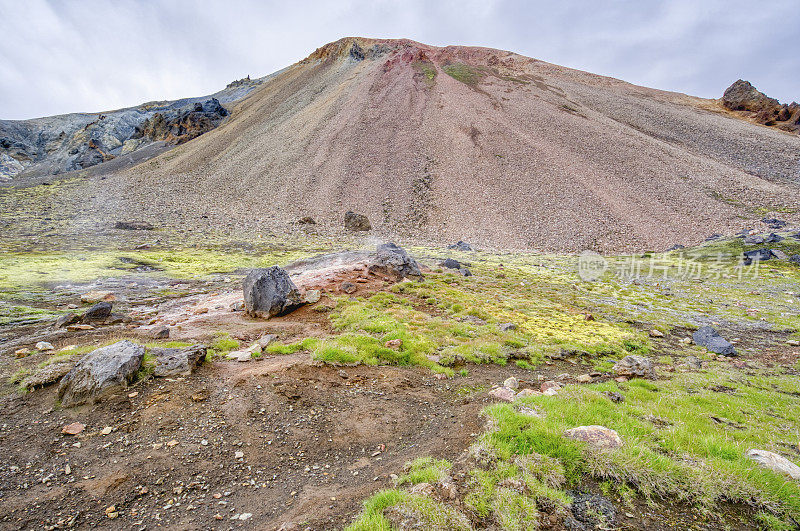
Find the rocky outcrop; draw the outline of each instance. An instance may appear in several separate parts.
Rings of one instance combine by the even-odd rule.
[[[175,101],[153,102],[134,107],[103,113],[79,113],[27,120],[0,120],[0,183],[29,176],[40,176],[85,169],[144,148],[160,141],[175,144],[183,143],[218,126],[228,114],[225,104],[235,102],[252,92],[264,80],[244,78],[228,85],[225,89],[205,98],[189,98]],[[158,149],[147,156],[158,154]]]
[[[755,122],[793,132],[800,132],[800,106],[795,102],[788,104],[781,104],[777,99],[771,98],[759,91],[747,81],[740,79],[734,83],[725,91],[721,100],[722,105],[729,110],[744,113]]]
[[[302,295],[290,278],[285,270],[277,266],[268,268],[252,270],[244,280],[243,286],[245,309],[246,314],[251,316],[265,319],[286,314],[294,310],[302,304]]]
[[[378,246],[376,254],[371,260],[369,267],[370,272],[392,278],[397,281],[401,280],[408,277],[415,279],[422,279],[422,274],[421,269],[415,260],[402,248],[393,243],[387,243]]]
[[[800,480],[800,467],[779,454],[765,450],[754,449],[750,449],[745,453],[746,457],[754,461],[763,467],[774,471],[777,473],[787,476],[794,480]]]
[[[189,110],[171,114],[157,113],[151,118],[144,120],[136,129],[132,139],[145,138],[151,141],[157,141],[162,140],[172,144],[181,144],[214,129],[229,113],[216,98],[212,98],[203,103],[198,102]]]
[[[64,376],[58,390],[58,397],[63,407],[69,407],[96,402],[106,395],[122,389],[134,380],[137,372],[140,368],[145,354],[145,348],[128,340],[124,340],[108,346],[100,348],[88,354],[79,361],[77,365]]]

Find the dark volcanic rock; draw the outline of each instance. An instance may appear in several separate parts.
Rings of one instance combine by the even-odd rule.
[[[99,302],[86,310],[81,319],[85,323],[100,321],[104,320],[111,316],[112,308],[112,303],[108,302]]]
[[[456,260],[452,259],[453,258],[449,258],[445,260],[439,265],[442,267],[450,269],[457,269],[457,270],[462,268],[462,264]]]
[[[763,261],[769,260],[772,256],[771,250],[765,248],[748,251],[743,252],[743,263],[746,265],[750,265],[754,260]]]
[[[115,229],[124,230],[153,230],[154,226],[148,222],[142,221],[117,221],[114,226]]]
[[[217,99],[212,98],[202,103],[196,102],[191,110],[175,113],[158,113],[143,121],[137,128],[132,138],[146,138],[152,141],[162,140],[174,144],[180,144],[197,137],[215,128],[224,117],[228,116],[228,112]]]
[[[58,391],[58,397],[65,408],[91,402],[96,402],[105,395],[119,390],[123,388],[134,379],[141,365],[145,352],[145,348],[130,341],[126,340],[100,348],[84,356],[78,363],[61,381]]]
[[[474,249],[468,243],[461,241],[459,241],[455,244],[449,245],[448,248],[449,249],[457,250],[462,251],[473,251]]]
[[[399,280],[408,277],[419,279],[423,277],[419,266],[415,260],[402,248],[393,243],[387,243],[378,246],[376,254],[372,259],[369,266],[369,270],[373,273],[390,277]]]
[[[345,212],[344,221],[344,228],[350,231],[367,231],[371,230],[371,225],[367,217],[361,214],[357,214],[351,211]]]
[[[302,296],[285,270],[277,266],[263,269],[255,269],[248,274],[243,283],[245,311],[250,316],[262,318],[268,318],[283,315],[292,311],[302,304]]]
[[[206,359],[207,349],[205,345],[198,344],[183,348],[154,348],[150,351],[156,360],[155,376],[159,377],[188,375]]]
[[[784,228],[787,224],[787,222],[776,218],[763,218],[762,223],[766,224],[769,228],[774,229],[779,229]]]
[[[703,326],[693,333],[693,339],[696,344],[706,348],[710,351],[719,354],[727,356],[734,356],[736,353],[734,346],[729,342],[720,336],[718,332],[713,328],[709,326]]]
[[[582,524],[584,529],[614,529],[616,520],[616,510],[613,504],[606,498],[602,496],[583,493],[573,493],[572,513],[575,519]]]

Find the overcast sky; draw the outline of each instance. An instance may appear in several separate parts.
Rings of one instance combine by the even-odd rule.
[[[265,75],[299,60],[319,46],[344,36],[403,37],[434,45],[478,45],[509,50],[554,63],[611,76],[642,85],[707,97],[717,97],[737,78],[747,79],[764,92],[785,102],[800,100],[800,48],[795,35],[798,0],[718,0],[573,0],[349,1],[314,2],[299,0],[262,1],[96,0],[88,1],[0,0],[0,119],[20,119],[72,112],[95,112],[134,105],[148,101],[211,94],[238,77]]]

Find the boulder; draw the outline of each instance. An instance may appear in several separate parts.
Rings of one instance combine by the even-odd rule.
[[[415,260],[402,248],[393,243],[387,243],[378,246],[376,254],[371,260],[369,266],[369,271],[376,274],[390,277],[398,281],[408,277],[416,279],[422,279],[421,269]]]
[[[511,376],[504,381],[503,386],[510,389],[517,389],[519,385],[518,379],[516,377],[512,376]]]
[[[351,211],[345,212],[344,221],[344,226],[346,230],[357,232],[371,230],[371,225],[368,219],[365,215],[355,213]]]
[[[709,350],[717,354],[728,356],[735,356],[736,352],[734,346],[729,342],[720,336],[718,332],[713,328],[709,326],[702,326],[692,336],[694,343]]]
[[[461,241],[459,241],[455,244],[449,245],[447,249],[451,249],[461,251],[473,251],[474,249],[468,243]]]
[[[45,341],[41,341],[36,343],[35,348],[39,351],[41,352],[46,351],[50,351],[54,350],[54,346],[50,343]]]
[[[788,261],[794,264],[800,265],[800,254],[797,254],[790,257],[789,257]]]
[[[657,377],[652,360],[646,357],[635,355],[628,355],[613,366],[613,370],[617,376],[623,376],[629,378],[636,377],[654,379]]]
[[[584,441],[594,448],[599,449],[613,449],[621,447],[624,444],[616,431],[599,425],[592,425],[590,426],[581,426],[564,431],[564,437],[575,440]]]
[[[462,264],[458,261],[451,258],[447,258],[447,259],[440,263],[440,266],[444,268],[450,269],[454,269],[458,270],[462,268]]]
[[[123,340],[108,346],[97,349],[83,357],[62,379],[58,391],[58,397],[64,407],[69,407],[97,401],[107,394],[120,390],[133,380],[141,366],[145,351],[144,347],[127,340]]]
[[[119,221],[115,223],[114,228],[120,230],[153,230],[154,226],[148,222],[142,221]]]
[[[302,297],[299,291],[285,270],[277,266],[252,270],[244,280],[243,286],[245,309],[246,314],[255,317],[267,319],[273,317],[287,314],[302,305]]]
[[[771,249],[770,251],[772,256],[776,259],[784,261],[788,259],[789,258],[787,254],[783,251],[778,249]]]
[[[749,449],[745,454],[748,458],[753,460],[763,467],[774,471],[780,474],[785,475],[795,480],[800,480],[800,467],[782,456],[769,451],[756,449]]]
[[[458,273],[465,277],[469,277],[473,275],[472,274],[470,270],[466,268],[461,268]]]
[[[207,349],[205,345],[197,344],[183,348],[153,348],[150,352],[154,356],[156,361],[155,376],[161,377],[172,376],[185,376],[189,374],[206,359]]]
[[[106,319],[111,316],[112,308],[112,303],[108,302],[100,302],[95,304],[85,311],[81,319],[82,323],[87,323],[106,320]]]
[[[750,265],[754,261],[764,261],[768,260],[773,256],[770,249],[763,248],[749,251],[745,251],[743,254],[743,261],[744,265]]]

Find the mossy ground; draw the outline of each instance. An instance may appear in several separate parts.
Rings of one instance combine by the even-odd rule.
[[[491,465],[468,469],[462,500],[470,516],[507,530],[536,527],[540,515],[567,511],[571,500],[567,492],[587,481],[597,482],[621,499],[657,504],[666,499],[692,506],[699,517],[713,522],[716,508],[724,501],[753,507],[759,525],[779,529],[800,520],[800,492],[796,484],[745,459],[744,452],[752,447],[776,451],[797,461],[800,383],[796,359],[788,366],[764,363],[763,355],[786,350],[785,339],[798,336],[800,267],[776,260],[760,264],[757,271],[737,269],[735,261],[719,262],[718,255],[738,256],[745,247],[737,240],[714,242],[686,252],[635,257],[648,269],[629,276],[631,257],[609,257],[608,271],[595,282],[583,282],[577,275],[577,257],[533,254],[460,253],[425,247],[408,249],[435,270],[421,282],[401,282],[386,290],[359,297],[335,296],[333,309],[325,314],[332,334],[268,346],[265,355],[304,352],[325,363],[417,366],[458,379],[473,363],[512,363],[533,371],[548,359],[567,354],[578,358],[577,370],[608,372],[615,361],[630,353],[654,356],[662,378],[654,382],[639,380],[566,386],[556,397],[530,397],[519,403],[490,406],[485,412],[493,425],[475,444],[495,457]],[[239,275],[244,268],[286,263],[315,254],[315,249],[244,250],[191,248],[166,250],[7,254],[0,257],[0,289],[8,309],[0,319],[40,319],[58,315],[47,303],[61,284],[77,284],[124,274],[166,279],[202,279],[214,274]],[[394,488],[373,496],[350,529],[390,529],[383,510],[394,505],[421,516],[432,525],[462,526],[464,520],[449,505],[403,489],[412,484],[439,481],[451,465],[435,456],[412,463]],[[674,341],[705,323],[717,323],[726,334],[741,334],[740,352],[753,362],[743,370],[711,359],[701,348]],[[561,436],[566,428],[597,423],[618,431],[626,444],[621,450],[599,454]],[[475,276],[465,277],[435,265],[445,254],[466,262]],[[211,358],[241,347],[236,339],[220,334],[211,345]],[[708,362],[702,371],[668,373],[690,354]],[[39,365],[82,354],[87,347],[53,356]],[[795,255],[800,244],[787,240],[773,246]],[[487,391],[459,385],[454,392],[466,396]],[[624,403],[611,402],[605,392],[623,394]],[[521,412],[520,404],[536,410],[539,417]],[[648,338],[651,328],[666,334],[664,338]],[[509,489],[509,481],[523,482],[522,490]],[[386,347],[387,340],[403,340],[400,347]],[[698,263],[706,273],[687,274]],[[140,376],[147,378],[151,359]],[[502,331],[504,322],[516,327]]]

